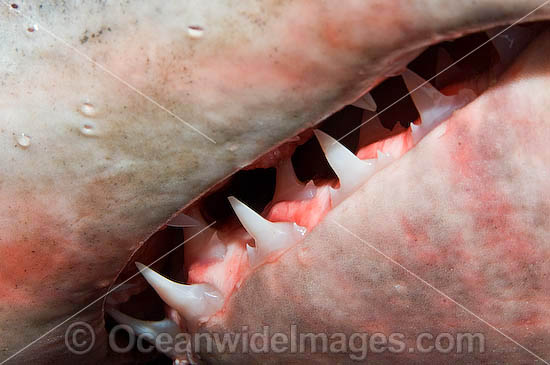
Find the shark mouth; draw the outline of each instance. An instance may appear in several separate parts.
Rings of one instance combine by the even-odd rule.
[[[445,123],[489,89],[498,85],[500,78],[545,27],[543,22],[496,29],[437,44],[425,49],[401,74],[390,77],[356,101],[328,118],[315,127],[299,134],[215,186],[170,221],[136,253],[120,276],[116,288],[106,300],[106,321],[108,329],[119,323],[131,326],[136,333],[195,333],[203,331],[214,323],[220,323],[231,309],[231,299],[261,267],[277,264],[286,253],[302,243],[331,212],[367,185],[377,183],[376,176],[396,163],[428,138],[442,138],[449,127]],[[210,362],[208,356],[200,354],[200,348],[181,354],[164,354],[182,363]],[[142,275],[127,281],[136,271],[136,266]],[[170,255],[156,260],[170,250]]]

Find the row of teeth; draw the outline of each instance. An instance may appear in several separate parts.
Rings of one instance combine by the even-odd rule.
[[[224,302],[224,298],[219,286],[206,283],[189,285],[177,283],[164,277],[141,263],[136,264],[141,273],[166,304],[178,312],[185,320],[187,324],[192,326],[205,321],[222,309]],[[254,247],[247,245],[248,260],[252,268],[259,266],[274,256],[301,241],[306,233],[306,228],[290,222],[270,222],[234,197],[228,197],[229,201],[243,227],[255,240]],[[339,178],[340,187],[336,189],[330,188],[332,207],[342,202],[368,180],[371,176],[391,162],[392,157],[379,151],[376,159],[362,160],[333,138],[321,131],[316,129],[315,134],[331,167]],[[408,88],[412,93],[412,98],[420,114],[422,122],[419,126],[411,124],[411,133],[415,144],[456,110],[462,107],[476,97],[472,90],[463,90],[456,96],[445,96],[410,70],[406,70],[403,77]],[[279,166],[277,172],[277,185],[273,202],[288,200],[304,200],[314,197],[318,188],[312,183],[304,184],[298,181],[289,160]],[[133,327],[138,331],[155,331],[168,325],[163,321],[157,323],[141,321],[112,310],[111,315],[118,321]],[[181,214],[168,224],[180,227],[196,226],[198,221]],[[376,111],[376,105],[369,93],[354,104],[371,111]],[[219,240],[217,234],[211,232],[200,241],[205,251],[212,240]],[[221,252],[218,258],[223,258],[226,252]]]

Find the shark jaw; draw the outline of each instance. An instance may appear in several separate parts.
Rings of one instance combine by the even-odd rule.
[[[497,88],[502,75],[543,28],[539,25],[514,27],[491,43],[464,65],[453,68],[450,74],[443,73],[429,83],[424,80],[449,66],[468,50],[489,39],[485,33],[430,47],[421,55],[398,77],[387,80],[373,90],[311,130],[306,131],[247,166],[230,180],[219,184],[193,205],[171,220],[164,229],[180,237],[183,228],[183,237],[190,237],[215,220],[215,227],[188,241],[180,254],[157,264],[157,270],[178,282],[171,281],[139,264],[140,271],[168,306],[166,314],[183,331],[193,332],[203,328],[223,326],[225,313],[233,306],[238,288],[254,281],[251,277],[264,266],[277,265],[287,251],[295,250],[327,215],[338,215],[337,206],[350,199],[367,185],[376,183],[378,173],[392,166],[425,139],[443,139],[452,121],[466,107],[491,88]],[[142,318],[146,312],[157,317],[162,314],[158,306],[147,309],[146,301],[132,301],[130,293],[119,300],[112,298],[108,305],[129,311]],[[147,245],[136,254],[129,267],[136,261],[151,262],[151,257],[158,254]],[[399,104],[389,106],[396,90],[413,91],[410,97]],[[197,354],[179,354],[192,362]],[[139,320],[128,321],[129,325],[137,325]],[[488,34],[498,34],[499,30],[490,30]],[[261,198],[250,196],[259,191]],[[143,281],[134,283],[143,289]],[[237,214],[235,218],[229,207]]]

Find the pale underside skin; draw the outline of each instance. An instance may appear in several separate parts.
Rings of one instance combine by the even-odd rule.
[[[168,219],[215,183],[249,163],[270,148],[354,100],[386,76],[400,70],[427,45],[468,32],[514,21],[539,5],[542,1],[381,1],[186,1],[170,2],[134,1],[100,3],[51,1],[40,3],[18,1],[17,11],[4,4],[0,9],[0,150],[0,360],[6,358],[102,294],[109,287],[138,246]],[[70,356],[63,345],[63,326],[16,357],[13,361],[60,361]],[[94,362],[104,356],[103,314],[100,303],[78,317],[94,325],[98,333],[97,350],[80,360]],[[205,29],[200,39],[189,38],[187,26],[200,25]],[[31,136],[30,146],[23,148],[14,138],[21,133]],[[179,117],[175,117],[126,85],[131,85]],[[92,118],[79,111],[84,102],[95,107]],[[550,13],[546,7],[529,18],[546,19]],[[79,132],[84,125],[93,126],[94,137]],[[207,139],[181,121],[186,121],[206,135]],[[73,49],[51,35],[49,31],[67,42]],[[81,54],[89,56],[100,65],[94,65]],[[104,71],[103,67],[124,81]]]

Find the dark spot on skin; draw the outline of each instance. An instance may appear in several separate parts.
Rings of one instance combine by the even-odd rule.
[[[85,35],[80,39],[80,43],[83,44],[87,42],[89,38],[87,35]]]
[[[12,3],[11,6],[13,9],[18,9],[18,5],[14,3]]]
[[[26,29],[28,30],[26,31],[30,32],[34,32],[35,31],[34,27],[30,27]]]

